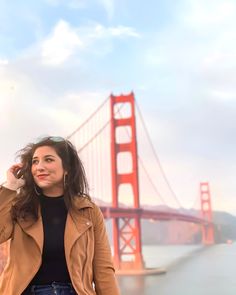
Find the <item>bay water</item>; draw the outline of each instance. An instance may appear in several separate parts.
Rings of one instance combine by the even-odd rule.
[[[162,275],[132,276],[118,276],[118,281],[122,295],[236,295],[236,243],[231,244],[219,244],[205,247],[200,245],[187,246],[143,246],[143,255],[147,268],[165,268],[167,272]]]

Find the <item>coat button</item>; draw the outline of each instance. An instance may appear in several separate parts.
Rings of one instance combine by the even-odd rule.
[[[86,226],[87,224],[89,227],[90,223],[91,222],[86,222]]]

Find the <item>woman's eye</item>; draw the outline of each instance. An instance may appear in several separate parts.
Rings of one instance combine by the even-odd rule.
[[[52,162],[53,160],[51,158],[47,158],[46,161],[47,162]]]
[[[37,160],[32,160],[32,165],[37,163]]]

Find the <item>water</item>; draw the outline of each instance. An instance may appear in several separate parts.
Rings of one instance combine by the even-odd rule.
[[[145,261],[147,267],[166,267],[167,271],[166,275],[134,276],[118,277],[118,281],[120,286],[122,295],[210,295],[236,295],[236,282],[235,278],[236,270],[236,243],[230,245],[224,244],[220,244],[205,248],[198,246],[168,246],[164,247],[154,246],[145,246],[143,252]]]

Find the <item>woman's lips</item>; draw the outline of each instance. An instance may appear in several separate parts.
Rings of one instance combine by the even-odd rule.
[[[37,178],[41,180],[46,178],[48,175],[49,174],[39,174],[41,175],[37,175]]]

